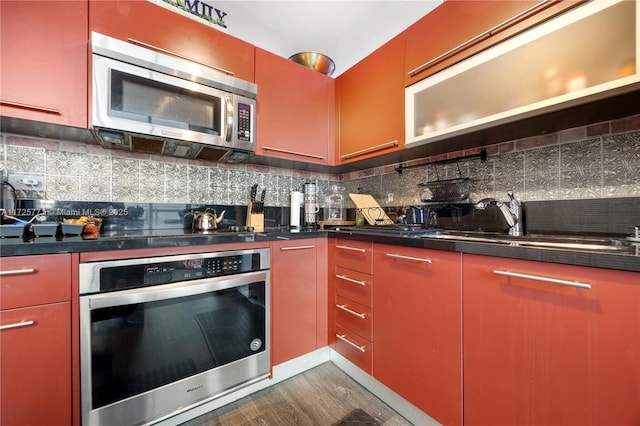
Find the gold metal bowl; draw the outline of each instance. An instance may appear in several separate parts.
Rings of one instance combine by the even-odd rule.
[[[332,59],[325,55],[317,52],[299,52],[288,58],[290,60],[326,75],[331,76],[335,70],[335,64]]]

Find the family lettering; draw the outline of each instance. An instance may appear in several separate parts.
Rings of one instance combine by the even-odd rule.
[[[224,22],[224,18],[227,14],[227,13],[216,8],[202,0],[163,0],[166,2],[182,9],[192,14],[211,22],[226,28],[226,24]]]

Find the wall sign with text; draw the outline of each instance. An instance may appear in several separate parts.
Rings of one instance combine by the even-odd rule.
[[[215,7],[213,0],[161,0],[159,1],[149,0],[157,4],[164,5],[170,5],[172,10],[176,9],[180,12],[186,12],[186,14],[191,15],[216,26],[227,29],[224,19],[227,13]]]

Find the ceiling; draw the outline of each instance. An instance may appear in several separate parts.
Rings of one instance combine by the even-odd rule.
[[[233,1],[216,1],[211,3],[216,8],[228,14],[224,18],[229,34],[280,56],[287,58],[296,53],[306,51],[320,52],[332,58],[337,66],[332,76],[336,77],[442,3],[442,0],[335,0],[315,1],[311,0],[281,1],[260,0],[254,1],[237,0]]]

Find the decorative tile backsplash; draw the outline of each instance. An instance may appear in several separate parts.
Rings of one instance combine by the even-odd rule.
[[[406,206],[420,203],[420,190],[417,183],[464,176],[470,178],[470,194],[473,201],[488,197],[506,200],[506,190],[513,190],[519,200],[527,201],[640,197],[640,114],[622,119],[494,145],[486,147],[490,157],[482,164],[479,159],[466,159],[444,164],[432,164],[435,158],[418,159],[404,165],[424,164],[399,174],[394,171],[395,164],[346,174],[342,176],[247,164],[209,164],[186,160],[105,150],[98,146],[1,133],[0,154],[0,169],[10,174],[29,174],[43,176],[45,183],[44,193],[36,191],[20,191],[21,198],[86,201],[247,205],[250,187],[254,183],[267,190],[265,205],[275,207],[288,207],[292,190],[302,190],[305,181],[317,182],[320,201],[331,185],[339,181],[346,193],[360,191],[372,194],[383,206]],[[466,155],[462,153],[449,153],[449,159]],[[349,200],[346,207],[353,207]]]
[[[508,201],[507,190],[513,190],[519,200],[528,201],[588,199],[640,197],[640,114],[619,120],[571,129],[536,137],[513,141],[486,147],[489,154],[487,161],[482,164],[478,158],[437,164],[432,164],[436,159],[427,158],[413,161],[408,165],[419,164],[425,165],[406,170],[400,175],[388,166],[346,174],[342,176],[346,192],[357,192],[359,187],[364,193],[371,193],[383,206],[406,206],[420,203],[420,189],[417,185],[422,182],[461,177],[470,177],[470,197],[474,201],[487,197]],[[466,153],[450,153],[449,158],[463,157]]]
[[[156,203],[175,203],[237,205],[247,205],[250,196],[249,189],[252,184],[257,183],[260,190],[266,188],[265,206],[289,207],[291,190],[302,190],[306,181],[316,182],[321,196],[340,177],[330,174],[306,172],[247,164],[207,164],[187,160],[136,154],[120,151],[105,150],[100,147],[71,142],[42,139],[2,133],[0,148],[0,168],[9,174],[25,174],[43,176],[45,191],[21,190],[18,194],[20,198],[57,200]]]

